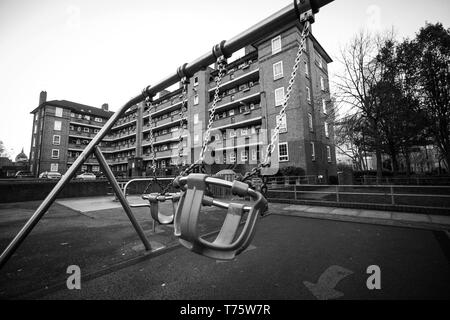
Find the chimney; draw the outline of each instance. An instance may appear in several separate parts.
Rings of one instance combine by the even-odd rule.
[[[39,99],[39,105],[41,105],[47,101],[47,92],[45,91],[41,91]]]
[[[102,110],[107,111],[108,111],[109,107],[110,106],[106,103],[104,103],[101,108]]]

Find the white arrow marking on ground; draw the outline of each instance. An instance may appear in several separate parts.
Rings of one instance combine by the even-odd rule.
[[[302,282],[318,300],[323,300],[336,299],[344,296],[344,294],[334,289],[339,282],[346,277],[354,273],[352,271],[336,265],[335,265],[328,268],[319,278],[317,284],[306,281]]]

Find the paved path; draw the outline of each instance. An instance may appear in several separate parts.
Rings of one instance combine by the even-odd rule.
[[[387,225],[396,226],[406,226],[433,229],[439,229],[443,230],[450,229],[450,216],[432,215],[413,213],[359,209],[340,208],[319,206],[295,205],[276,203],[271,203],[271,211],[287,215],[291,215],[303,217],[334,220]]]

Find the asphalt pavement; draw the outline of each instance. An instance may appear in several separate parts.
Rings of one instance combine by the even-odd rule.
[[[63,289],[38,298],[49,299],[183,299],[193,300],[214,299],[271,299],[325,299],[329,298],[350,299],[450,299],[450,267],[446,243],[449,239],[436,235],[442,231],[435,231],[311,219],[306,218],[272,215],[260,221],[256,236],[250,248],[231,262],[217,261],[197,255],[181,247],[166,253],[82,283],[81,290]],[[367,281],[371,274],[367,274],[368,267],[375,265],[380,268],[380,289],[368,290]],[[332,278],[327,285],[333,288],[320,288],[327,277]]]

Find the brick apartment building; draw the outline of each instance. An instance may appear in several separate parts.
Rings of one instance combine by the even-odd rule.
[[[301,27],[299,23],[292,23],[245,48],[244,56],[228,64],[227,71],[220,88],[220,100],[217,106],[213,134],[215,149],[212,155],[217,163],[211,166],[213,173],[226,167],[243,172],[256,165],[270,140],[270,130],[275,127],[294,62],[300,39]],[[312,34],[310,34],[288,106],[286,118],[281,119],[282,129],[276,151],[280,167],[294,166],[303,168],[306,175],[322,175],[326,178],[336,175],[336,159],[334,143],[333,116],[330,97],[327,65],[333,61]],[[183,100],[181,87],[171,92],[163,91],[153,101],[153,108],[149,109],[143,104],[136,105],[117,122],[100,147],[115,173],[128,176],[145,174],[151,162],[151,152],[149,132],[153,131],[157,166],[160,173],[171,174],[174,167],[178,162],[178,142],[180,126],[180,111]],[[101,109],[66,101],[46,101],[46,93],[42,91],[38,107],[34,111],[32,146],[30,154],[31,169],[36,175],[44,171],[58,171],[63,174],[111,115],[106,104]],[[188,108],[184,115],[186,124],[183,161],[188,164],[197,159],[205,131],[214,94],[215,80],[218,71],[212,66],[193,75],[187,88]],[[95,158],[89,158],[81,171],[100,171]],[[260,138],[262,131],[266,140]]]

